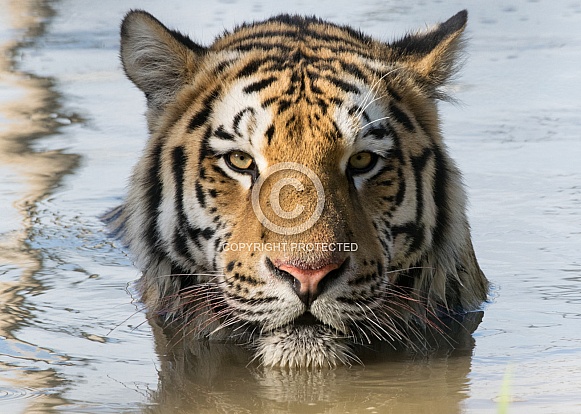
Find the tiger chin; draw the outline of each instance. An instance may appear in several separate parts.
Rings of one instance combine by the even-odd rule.
[[[137,286],[152,321],[188,341],[232,341],[250,349],[263,366],[296,369],[334,367],[359,361],[357,346],[370,347],[376,343],[417,349],[428,340],[430,328],[443,333],[446,319],[456,320],[480,307],[487,298],[488,283],[477,262],[472,245],[461,176],[442,140],[437,102],[449,98],[442,89],[457,70],[467,18],[466,10],[423,32],[410,33],[392,43],[379,42],[355,30],[310,17],[281,15],[264,21],[244,24],[218,37],[211,46],[200,46],[182,33],[169,29],[145,11],[129,11],[121,25],[121,59],[126,76],[146,95],[149,141],[133,172],[124,204],[105,215],[110,230],[127,246],[142,274]]]

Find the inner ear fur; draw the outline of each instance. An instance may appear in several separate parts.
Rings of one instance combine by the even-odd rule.
[[[121,60],[127,77],[147,96],[149,110],[161,110],[168,102],[172,100],[185,83],[191,78],[206,50],[181,33],[169,29],[150,14],[140,10],[133,10],[126,15],[121,26]]]
[[[419,76],[420,80],[434,91],[445,83],[456,73],[462,51],[463,42],[462,35],[467,23],[468,12],[464,9],[444,22],[439,24],[430,30],[409,34],[399,40],[389,44],[393,60],[403,62],[406,67]]]

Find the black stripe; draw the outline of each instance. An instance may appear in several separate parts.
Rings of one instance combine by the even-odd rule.
[[[390,105],[389,110],[392,116],[394,117],[396,121],[403,125],[409,132],[414,132],[415,128],[410,118],[396,105],[392,102]]]
[[[285,127],[290,130],[292,127],[296,122],[296,115],[292,115],[290,118],[289,117],[285,123]]]
[[[435,162],[434,191],[434,198],[437,209],[437,216],[436,225],[433,234],[433,241],[434,245],[440,245],[444,238],[450,223],[450,213],[448,193],[448,181],[450,178],[449,170],[446,159],[438,146],[434,146],[433,151]]]
[[[218,97],[220,93],[220,86],[211,92],[204,100],[202,103],[202,109],[193,116],[190,121],[188,127],[188,132],[191,132],[196,129],[202,126],[207,120],[211,112],[213,103]]]
[[[388,86],[387,85],[386,89],[390,95],[391,96],[397,101],[399,102],[402,99],[400,95],[392,88]]]
[[[390,290],[393,295],[397,296],[410,297],[411,290],[414,288],[415,280],[421,276],[419,274],[421,266],[418,266],[418,269],[413,268],[402,272],[401,269],[393,268],[391,269],[397,271],[397,277],[395,285],[390,286]]]
[[[324,93],[321,89],[312,82],[310,84],[310,89],[313,94],[323,95]]]
[[[174,198],[175,211],[178,218],[178,226],[175,230],[174,235],[173,246],[174,250],[184,257],[188,258],[187,240],[181,230],[186,227],[187,223],[183,207],[183,184],[185,167],[187,162],[187,157],[183,147],[179,146],[173,149],[172,154],[172,166],[175,188],[176,190]]]
[[[333,119],[332,123],[333,127],[333,131],[329,134],[331,134],[331,138],[334,140],[343,138],[343,136],[339,127],[335,121]]]
[[[224,125],[220,125],[214,132],[214,135],[224,140],[232,141],[236,140],[235,139],[234,135],[229,133],[224,129]]]
[[[237,37],[230,42],[223,46],[221,46],[225,49],[230,48],[237,48],[238,46],[247,42],[252,42],[258,39],[265,39],[269,40],[273,38],[288,38],[296,40],[297,36],[297,29],[291,30],[280,30],[258,30],[250,31],[246,34],[242,36]]]
[[[235,264],[235,261],[231,261],[227,264],[226,269],[228,272],[232,272]]]
[[[274,301],[278,301],[279,299],[278,297],[274,297],[258,298],[250,299],[234,294],[231,292],[226,292],[227,296],[231,299],[241,303],[254,306],[255,305],[259,305],[265,303],[269,303]],[[244,309],[244,313],[246,314],[259,315],[265,313],[262,311],[250,310]],[[263,282],[259,284],[264,284]]]
[[[235,78],[244,78],[256,74],[261,67],[264,70],[271,68],[283,68],[286,62],[283,58],[281,58],[274,56],[269,56],[259,59],[255,59],[248,62],[236,73]]]
[[[321,99],[317,99],[316,104],[320,107],[323,114],[326,114],[328,108],[328,104],[325,100]]]
[[[162,197],[162,190],[163,186],[160,175],[161,169],[161,158],[163,145],[161,141],[156,144],[151,153],[146,160],[151,163],[148,169],[149,171],[147,175],[146,182],[147,188],[145,197],[146,199],[146,211],[147,213],[145,237],[147,241],[147,245],[152,247],[155,251],[159,245],[160,241],[160,236],[157,227],[157,219]]]
[[[216,156],[216,151],[212,150],[209,144],[209,140],[212,134],[211,126],[208,126],[205,131],[204,135],[200,144],[200,151],[199,160],[200,166],[205,158],[214,157]]]
[[[207,106],[204,106],[202,110],[196,113],[191,119],[188,126],[188,131],[190,132],[198,128],[204,124],[207,120],[210,114],[211,110],[211,108]]]
[[[405,165],[406,161],[404,157],[403,153],[401,149],[401,140],[399,136],[393,128],[389,123],[384,125],[388,132],[389,137],[393,140],[393,146],[390,150],[392,157],[398,159],[401,164]]]
[[[239,137],[243,136],[240,130],[239,129],[240,123],[243,117],[246,113],[251,113],[249,114],[255,115],[256,111],[251,107],[247,107],[240,111],[236,114],[233,120],[233,128],[235,132]]]
[[[244,88],[243,87],[243,92],[248,94],[261,91],[269,86],[277,80],[276,76],[272,76],[265,79],[252,83]]]
[[[291,101],[287,100],[280,100],[278,103],[278,109],[277,114],[279,115],[291,107]]]
[[[345,92],[350,92],[358,94],[360,93],[360,90],[354,85],[350,83],[334,77],[330,76],[325,76],[326,81],[327,80],[338,88],[344,91]]]
[[[187,270],[180,265],[172,263],[171,270],[171,274],[174,275],[173,279],[178,281],[180,287],[180,291],[186,290],[199,283],[199,276],[192,274]]]
[[[274,125],[270,125],[266,132],[267,142],[268,146],[269,145],[271,144],[275,129]]]
[[[188,226],[186,225],[187,233],[189,240],[191,240],[198,249],[202,249],[202,246],[199,240],[199,237],[201,233],[201,229],[200,228]],[[185,239],[184,242],[185,244]]]
[[[346,37],[331,35],[326,32],[327,27],[323,26],[321,32],[314,32],[312,29],[304,32],[304,36],[310,36],[321,42],[329,43],[327,47],[333,50],[333,46],[336,46],[338,51],[344,50],[346,46],[350,46],[361,52],[361,54],[368,55],[368,53],[361,41],[368,42],[369,38],[363,39],[361,34],[357,34],[355,31],[348,33],[357,40],[353,40]],[[349,30],[348,28],[342,27],[343,30]]]
[[[277,101],[278,97],[271,97],[264,101],[261,106],[262,106],[263,109],[265,109],[272,105],[273,103]]]
[[[211,166],[212,170],[222,176],[222,177],[230,179],[230,176],[227,174],[226,174],[224,170],[218,166],[214,165]]]
[[[214,242],[214,251],[217,252],[221,252],[223,251],[222,240],[220,237],[217,237]],[[215,267],[216,267],[215,263],[214,266]]]
[[[311,82],[311,84],[315,82],[316,80],[321,78],[320,74],[321,70],[320,68],[316,68],[316,71],[311,70],[311,67],[307,66],[306,71],[307,77]],[[329,71],[335,72],[334,68],[330,68],[332,69]]]
[[[249,62],[244,66],[242,68],[235,76],[235,78],[243,78],[256,73],[260,67],[260,66],[264,64],[264,60],[253,60]]]
[[[196,198],[201,207],[204,208],[206,207],[205,195],[202,187],[199,181],[196,181],[195,186],[195,190]]]
[[[420,156],[410,158],[411,162],[414,172],[416,184],[416,221],[419,223],[423,215],[424,200],[423,193],[423,170],[425,169],[428,159],[432,156],[433,152],[430,148],[426,148]]]
[[[389,130],[385,128],[386,127],[380,125],[380,126],[373,127],[365,131],[365,134],[369,136],[373,136],[374,139],[382,140],[384,138],[388,136],[389,136]]]
[[[226,68],[228,66],[234,62],[234,60],[227,60],[220,62],[214,69],[214,73],[217,74],[218,74],[224,71]]]
[[[368,112],[364,111],[362,113],[361,111],[361,116],[364,120],[367,123],[371,123],[371,119],[367,113]]]
[[[188,226],[188,235],[191,240],[195,242],[198,247],[201,247],[199,240],[200,236],[207,240],[209,240],[215,233],[215,229],[208,227],[201,229],[202,228]]]
[[[202,237],[203,237],[207,240],[211,239],[215,233],[215,229],[208,227],[204,229],[203,229],[201,233]]]
[[[347,63],[340,60],[339,59],[339,63],[341,66],[343,71],[344,71],[352,75],[357,78],[362,80],[368,83],[368,78],[359,67],[351,63]]]
[[[406,186],[405,180],[402,168],[400,167],[398,170],[398,179],[399,187],[396,196],[395,204],[398,206],[402,204],[403,201],[405,196]]]
[[[251,42],[245,45],[238,45],[231,47],[235,49],[243,52],[252,50],[259,49],[270,52],[274,50],[278,52],[286,53],[286,54],[290,53],[293,49],[292,47],[283,45],[279,43],[275,44],[271,43]]]
[[[339,105],[340,107],[343,103],[343,100],[337,97],[331,97],[330,99],[329,97],[329,102],[333,104],[338,107]]]
[[[410,254],[420,250],[423,244],[425,237],[425,227],[419,223],[410,222],[399,226],[393,226],[391,229],[394,239],[399,235],[403,235],[407,236],[411,243],[408,249],[407,253]]]
[[[314,45],[310,47],[314,54],[317,55],[325,54],[326,56],[330,52],[339,55],[349,53],[372,59],[376,59],[378,57],[369,53],[362,48],[357,46],[353,47],[346,45],[326,45]]]
[[[373,180],[385,173],[393,170],[393,167],[390,165],[385,165],[375,174],[371,177],[370,176],[369,181]],[[385,182],[378,183],[379,185],[383,185]],[[390,186],[392,182],[390,179]]]

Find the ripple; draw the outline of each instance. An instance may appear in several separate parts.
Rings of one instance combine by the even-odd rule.
[[[21,360],[36,361],[40,361],[53,364],[65,363],[68,358],[57,354],[51,350],[32,344],[12,338],[6,338],[0,335],[0,357],[7,357]]]
[[[0,385],[0,401],[2,402],[14,400],[19,400],[35,398],[39,397],[42,394],[33,389],[29,388],[24,388],[5,386]]]

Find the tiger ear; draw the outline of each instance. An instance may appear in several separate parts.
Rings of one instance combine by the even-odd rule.
[[[406,66],[419,75],[421,80],[426,83],[435,92],[436,88],[443,85],[457,71],[459,57],[462,51],[462,35],[467,23],[467,11],[463,10],[444,22],[439,24],[430,30],[406,35],[405,37],[389,45],[397,61],[403,61]]]
[[[149,110],[159,111],[169,102],[192,76],[205,52],[205,48],[196,44],[186,36],[178,32],[169,29],[148,13],[140,10],[133,10],[126,15],[121,26],[121,58],[124,70],[129,79],[147,96]]]

